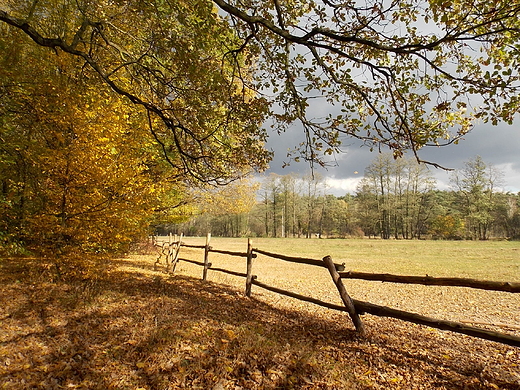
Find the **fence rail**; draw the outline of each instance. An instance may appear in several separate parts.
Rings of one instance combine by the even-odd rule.
[[[268,256],[274,258],[290,262],[312,265],[326,268],[326,266],[323,262],[323,261],[313,259],[297,257],[293,257],[281,254],[271,253],[267,251],[256,248],[254,248],[254,252]]]
[[[464,287],[513,293],[520,293],[520,283],[489,281],[461,278],[437,278],[429,276],[409,276],[369,273],[349,271],[344,272],[344,264],[333,263],[331,256],[326,256],[321,260],[289,256],[266,251],[252,246],[252,241],[248,239],[247,252],[238,252],[214,249],[209,244],[211,235],[207,234],[206,245],[189,245],[182,242],[182,235],[179,240],[170,238],[168,243],[163,243],[161,253],[155,264],[156,268],[162,256],[166,256],[166,270],[174,272],[177,261],[183,261],[204,267],[203,280],[206,280],[208,270],[216,271],[246,278],[246,295],[251,297],[251,289],[253,285],[279,294],[315,304],[327,308],[347,312],[350,316],[357,331],[363,334],[364,326],[359,316],[366,313],[378,316],[394,318],[439,329],[446,330],[513,346],[520,347],[520,337],[513,335],[470,326],[463,323],[432,318],[418,314],[404,311],[353,299],[348,294],[341,279],[359,279],[382,282]],[[345,306],[337,305],[265,284],[258,280],[256,276],[252,274],[253,260],[258,254],[285,261],[327,268]],[[237,272],[213,266],[209,261],[210,252],[246,258],[246,273]],[[199,249],[204,249],[204,262],[179,257],[180,247]]]
[[[442,277],[435,277],[427,276],[423,277],[419,276],[404,276],[400,275],[368,273],[360,272],[349,271],[340,273],[341,278],[360,279],[374,281],[390,282],[395,283],[429,285],[465,287],[479,289],[516,293],[520,293],[520,283],[504,282],[490,281],[486,281],[464,278]]]

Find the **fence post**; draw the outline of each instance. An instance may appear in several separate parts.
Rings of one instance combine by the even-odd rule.
[[[353,302],[351,298],[348,294],[345,287],[342,282],[339,273],[337,272],[331,256],[327,256],[323,258],[323,259],[340,294],[342,300],[352,320],[357,332],[363,334],[365,330],[364,331],[364,326],[356,310]]]
[[[173,245],[173,249],[171,254],[172,258],[172,264],[171,262],[172,268],[172,273],[175,272],[176,267],[178,262],[179,262],[179,254],[182,242],[183,234],[182,232],[179,237],[178,241],[174,242]],[[177,234],[175,237],[177,238]]]
[[[249,237],[248,241],[247,254],[247,269],[246,274],[247,272],[246,281],[246,287],[245,294],[247,297],[251,297],[252,282],[253,278],[252,271],[253,253],[252,246],[252,241]]]
[[[209,255],[210,245],[209,247],[211,237],[211,233],[207,233],[205,249],[204,254],[204,261],[203,274],[203,278],[201,278],[205,281],[207,279],[207,275],[208,269],[211,265],[210,263],[209,265]]]
[[[172,236],[172,233],[170,232],[168,233],[168,237],[167,250],[165,255],[166,271],[167,272],[169,272],[170,263],[171,255]],[[165,245],[163,242],[163,249]]]

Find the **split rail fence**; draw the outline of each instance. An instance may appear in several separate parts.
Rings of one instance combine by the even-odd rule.
[[[154,265],[155,270],[161,263],[161,258],[165,257],[166,272],[174,272],[179,261],[183,261],[203,267],[202,279],[206,281],[209,270],[245,278],[245,295],[250,297],[252,293],[252,285],[257,286],[266,290],[331,309],[347,312],[352,320],[357,332],[362,334],[365,330],[360,315],[367,313],[378,316],[394,318],[439,329],[446,330],[513,346],[520,347],[520,337],[513,335],[470,326],[462,323],[432,318],[418,314],[404,311],[353,299],[349,295],[341,279],[358,279],[396,283],[444,286],[454,286],[514,293],[520,293],[520,283],[488,281],[463,278],[445,278],[395,275],[345,271],[344,264],[335,264],[330,256],[325,256],[322,260],[289,256],[281,254],[272,253],[252,246],[252,239],[248,240],[246,253],[215,249],[210,246],[211,235],[208,234],[205,245],[190,245],[182,242],[182,236],[173,238],[170,236],[168,242],[156,243],[161,248],[161,252]],[[258,254],[289,262],[311,265],[326,268],[329,272],[342,300],[344,306],[328,303],[313,297],[309,297],[262,283],[253,272],[253,260]],[[214,266],[209,260],[209,253],[217,253],[246,259],[246,272],[242,273]],[[179,257],[181,247],[205,250],[203,262]]]

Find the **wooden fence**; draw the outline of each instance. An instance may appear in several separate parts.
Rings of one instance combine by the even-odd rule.
[[[215,249],[210,246],[210,235],[208,234],[205,245],[189,245],[182,242],[182,237],[176,238],[169,237],[169,241],[157,245],[161,247],[161,252],[154,265],[155,269],[160,265],[162,256],[166,258],[165,264],[167,272],[174,272],[178,262],[183,261],[203,267],[202,279],[206,280],[209,270],[245,278],[245,294],[250,298],[253,285],[276,293],[308,302],[331,309],[347,312],[352,320],[357,332],[364,333],[364,327],[360,315],[367,313],[378,316],[394,318],[439,329],[460,333],[513,346],[520,347],[520,337],[466,325],[462,323],[432,318],[425,316],[353,299],[349,295],[341,279],[358,279],[396,283],[416,284],[442,286],[455,286],[514,293],[520,293],[520,283],[486,281],[462,278],[437,278],[429,276],[421,277],[344,271],[344,264],[335,264],[329,255],[320,260],[307,258],[295,257],[273,253],[257,248],[253,248],[251,239],[248,240],[246,252],[237,252]],[[257,280],[257,276],[253,274],[253,260],[259,254],[284,261],[327,268],[345,306],[333,304],[268,285]],[[209,253],[217,253],[232,256],[246,258],[246,272],[242,273],[214,266],[209,260]],[[204,249],[204,256],[203,261],[199,261],[178,257],[182,247],[200,249]]]

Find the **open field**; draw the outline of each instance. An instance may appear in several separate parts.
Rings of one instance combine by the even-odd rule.
[[[174,276],[152,270],[157,254],[150,253],[113,261],[105,270],[55,283],[51,269],[40,259],[0,259],[0,389],[211,389],[512,389],[520,389],[520,349],[399,321],[366,315],[362,317],[368,334],[362,338],[354,333],[348,315],[269,293],[253,285],[253,299],[243,297],[244,279],[209,271],[209,282],[201,282],[202,268],[184,262],[180,263]],[[346,262],[347,269],[435,276],[466,276],[500,280],[519,281],[520,243],[415,242],[366,240],[257,240],[253,245],[272,252],[316,258],[329,254],[338,262]],[[491,329],[520,335],[520,294],[497,293],[459,288],[392,285],[388,283],[345,280],[349,293],[355,298],[441,318],[508,325]],[[262,282],[335,303],[340,302],[327,270],[259,257],[254,262],[253,271]],[[210,253],[210,260],[216,266],[245,272],[245,259]],[[213,239],[212,244],[215,249],[245,251],[246,239]],[[202,251],[184,248],[180,256],[202,261]],[[203,244],[204,238],[185,238],[186,243]]]
[[[253,246],[275,253],[319,259],[330,253],[336,263],[345,262],[346,270],[425,276],[467,277],[488,280],[520,282],[520,242],[482,242],[343,240],[258,239],[253,241]],[[510,324],[520,328],[520,295],[515,294],[455,287],[408,285],[356,280],[344,280],[351,298],[447,320],[480,323]],[[338,294],[326,269],[287,262],[259,255],[254,261],[253,272],[260,282],[333,303],[342,304]],[[245,273],[245,259],[210,253],[210,260],[215,266]],[[241,239],[215,238],[210,243],[216,249],[225,249],[245,252],[247,240]],[[208,279],[219,283],[232,284],[240,288],[244,286],[244,279],[210,271]],[[253,286],[253,290],[289,305],[301,306],[300,302],[270,293]],[[194,276],[201,276],[201,268],[187,263],[181,263],[178,272]],[[202,251],[183,248],[180,256],[202,261]],[[184,238],[185,243],[204,244],[204,239]]]
[[[438,241],[359,239],[292,239],[254,238],[253,246],[267,251],[289,255],[319,259],[329,254],[336,263],[346,262],[346,270],[359,271],[423,275],[427,273],[433,276],[451,276],[516,281],[520,281],[520,241]],[[218,238],[212,237],[211,244],[214,248],[241,251],[247,251],[247,239],[239,238]],[[182,240],[189,244],[205,245],[205,238],[186,237]],[[167,240],[165,236],[160,240]]]

